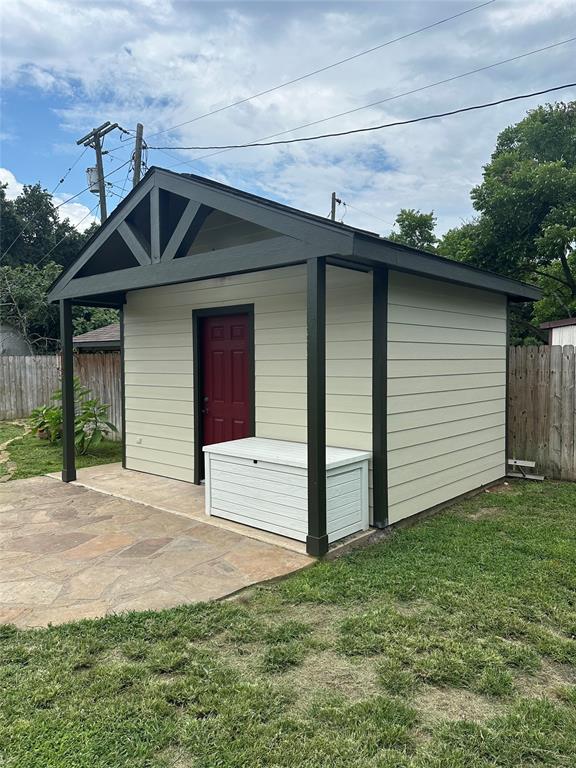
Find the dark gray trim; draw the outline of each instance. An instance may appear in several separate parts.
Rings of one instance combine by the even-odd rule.
[[[198,485],[204,478],[203,427],[202,411],[201,358],[202,354],[201,339],[201,322],[203,318],[219,316],[243,314],[248,316],[249,320],[248,326],[249,330],[248,346],[249,360],[249,391],[250,395],[249,412],[249,436],[255,436],[255,344],[254,321],[254,304],[245,304],[241,305],[228,305],[192,310],[193,356],[193,392],[194,402],[193,406],[194,420],[194,483]]]
[[[93,238],[89,240],[77,260],[54,284],[49,293],[49,301],[97,294],[116,290],[130,290],[275,267],[317,257],[328,256],[366,267],[383,266],[440,280],[508,295],[515,301],[538,300],[542,294],[538,288],[429,253],[397,244],[373,234],[337,223],[200,177],[153,168],[118,207]],[[260,251],[257,261],[251,261],[251,253],[258,249],[258,243],[238,248],[236,262],[224,264],[227,258],[221,251],[184,258],[194,259],[191,267],[180,265],[176,275],[157,269],[158,231],[162,218],[159,209],[159,188],[179,195],[207,208],[220,210],[278,233],[278,238],[266,240],[267,244],[288,239],[294,243],[291,254],[286,253],[283,263],[280,254],[271,252],[267,260],[265,251]],[[148,193],[151,193],[151,232],[153,243],[153,264],[85,278],[72,279],[105,240]],[[214,271],[209,268],[209,259],[214,260]],[[141,259],[143,254],[136,248]]]
[[[121,349],[121,342],[110,340],[108,341],[82,342],[74,342],[74,348],[81,352],[94,351],[113,351]]]
[[[387,432],[388,376],[387,372],[388,336],[388,269],[375,269],[373,273],[372,354],[373,359],[372,390],[373,490],[373,525],[377,528],[385,528],[388,524],[388,461]]]
[[[540,324],[539,328],[543,330],[547,330],[560,327],[572,326],[576,325],[576,318],[567,318],[559,320],[553,321],[548,321]]]
[[[150,194],[150,232],[151,242],[150,255],[152,263],[158,263],[161,259],[161,219],[162,213],[160,209],[160,192],[159,187],[155,184],[152,188]]]
[[[154,181],[149,171],[144,178],[127,196],[117,207],[111,215],[100,227],[84,246],[78,257],[54,282],[48,292],[48,300],[52,302],[66,297],[60,296],[60,292],[89,260],[109,236],[117,227],[119,221],[124,219],[142,200],[150,191],[154,185]]]
[[[307,261],[307,446],[308,466],[307,470],[308,484],[308,533],[306,541],[306,552],[314,556],[323,556],[328,550],[326,510],[326,262],[324,257]]]
[[[121,410],[121,428],[122,450],[122,467],[126,469],[126,405],[125,382],[125,329],[124,310],[122,306],[119,312],[120,334],[120,364]]]
[[[308,217],[300,211],[276,204],[268,200],[244,193],[240,190],[221,185],[202,178],[189,175],[184,176],[164,169],[156,168],[158,183],[161,187],[181,196],[201,203],[211,208],[227,213],[283,235],[295,238],[303,243],[316,246],[335,254],[348,255],[352,253],[353,230],[345,227],[335,226],[319,217]]]
[[[392,269],[470,287],[508,295],[516,301],[537,300],[542,297],[542,292],[539,288],[483,270],[477,269],[462,263],[392,243],[383,239],[379,241],[357,234],[354,243],[354,257],[365,261],[373,266],[387,266]]]
[[[70,300],[61,300],[60,305],[60,333],[62,353],[62,359],[61,382],[63,419],[62,435],[63,457],[62,482],[71,482],[76,480],[75,451],[75,417],[74,394],[74,368],[72,308]]]
[[[169,261],[174,258],[179,247],[184,239],[194,220],[198,214],[201,204],[193,200],[189,200],[187,205],[183,212],[181,217],[173,231],[161,257],[165,261]]]
[[[509,422],[510,406],[509,397],[510,355],[511,323],[511,312],[510,301],[506,301],[506,347],[505,370],[505,446],[504,469],[504,476],[506,476],[508,469],[508,459],[512,458],[509,454]]]
[[[146,249],[144,242],[135,228],[128,223],[128,221],[124,220],[118,224],[117,230],[130,250],[131,252],[139,263],[144,266],[151,263],[151,259]]]
[[[284,236],[253,243],[181,258],[170,261],[129,268],[94,276],[73,279],[61,289],[54,289],[49,296],[50,301],[62,298],[76,298],[99,295],[114,292],[146,288],[204,279],[286,266],[302,263],[308,258],[321,255],[296,240]]]

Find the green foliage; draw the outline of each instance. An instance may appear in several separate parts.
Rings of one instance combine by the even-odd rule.
[[[433,211],[429,213],[423,213],[414,209],[401,209],[394,222],[398,226],[399,232],[391,232],[388,239],[412,247],[430,251],[434,251],[437,241],[434,231],[437,221]]]
[[[51,444],[55,444],[60,440],[62,433],[62,420],[63,422],[62,407],[54,403],[53,405],[44,405],[33,410],[29,418],[29,424],[34,434],[41,438],[47,438]]]
[[[107,419],[110,406],[99,402],[97,398],[91,397],[91,390],[80,383],[79,379],[75,378],[74,383],[75,417],[75,443],[77,455],[83,455],[98,447],[104,438],[111,432],[118,432],[116,426]],[[62,437],[63,410],[62,405],[62,390],[57,390],[52,397],[54,404],[43,406],[34,410],[31,415],[29,423],[34,433],[40,437],[47,436],[51,443],[57,443]]]
[[[84,244],[94,231],[95,225],[81,234],[67,219],[61,220],[50,194],[37,184],[32,186],[25,185],[20,195],[13,200],[6,199],[6,185],[0,185],[0,303],[2,307],[2,319],[20,331],[36,354],[58,350],[59,327],[58,306],[47,303],[47,291],[62,271],[73,262]],[[81,333],[117,321],[117,312],[98,308],[73,308],[75,333]]]
[[[134,612],[37,630],[0,627],[0,763],[31,768],[107,768],[119,766],[192,766],[308,768],[511,768],[522,766],[571,767],[576,753],[576,695],[573,683],[576,660],[576,613],[574,605],[576,526],[574,484],[545,482],[540,484],[516,483],[466,501],[360,552],[309,567],[282,581],[252,589],[238,601],[217,601],[160,611]],[[314,637],[330,646],[326,652],[314,653]],[[229,638],[242,637],[248,642],[238,647]],[[54,449],[45,441],[34,441],[48,452]]]
[[[471,195],[474,207],[478,214],[474,220],[446,233],[438,246],[441,254],[470,264],[516,278],[539,283],[545,292],[545,299],[535,305],[533,317],[524,323],[522,336],[534,335],[534,326],[543,321],[572,315],[576,310],[576,102],[545,105],[529,112],[523,120],[501,132],[490,161],[484,168],[483,182],[472,190]]]

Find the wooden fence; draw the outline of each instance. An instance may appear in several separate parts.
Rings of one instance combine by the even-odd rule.
[[[511,347],[509,361],[508,402],[508,457],[537,461],[537,471],[551,478],[576,481],[576,356],[574,346]],[[50,401],[53,391],[60,387],[60,356],[0,356],[0,420],[27,417],[34,408]],[[111,420],[120,430],[121,421],[120,356],[118,352],[75,355],[76,376],[102,401],[111,405]]]
[[[60,388],[61,359],[59,355],[33,356],[8,356],[0,355],[0,420],[27,418],[34,408],[51,402],[51,397],[54,391]],[[121,372],[119,352],[81,353],[75,356],[75,373],[83,384],[91,389],[93,394],[102,402],[110,404],[110,420],[121,431]],[[120,433],[116,437],[120,439]]]
[[[538,347],[511,347],[509,361],[508,412],[508,457],[536,461],[537,472],[553,479],[576,480],[576,359],[574,346],[542,346]]]

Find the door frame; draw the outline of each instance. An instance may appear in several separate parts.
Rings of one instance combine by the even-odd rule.
[[[248,319],[248,353],[249,357],[248,374],[248,380],[250,400],[249,407],[248,436],[255,436],[255,355],[254,332],[254,304],[244,304],[240,305],[228,305],[192,310],[193,352],[193,396],[194,434],[194,483],[199,486],[204,476],[203,431],[201,379],[202,340],[201,329],[202,319],[208,317],[232,315],[246,315]]]

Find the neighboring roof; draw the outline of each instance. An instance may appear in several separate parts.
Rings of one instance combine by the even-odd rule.
[[[55,282],[49,294],[50,300],[109,297],[118,303],[126,291],[301,263],[308,259],[325,256],[370,267],[386,266],[402,271],[508,295],[514,300],[525,301],[538,300],[542,294],[539,288],[430,253],[398,244],[370,232],[337,222],[192,174],[180,174],[160,168],[153,167],[84,246],[77,259]],[[152,244],[146,253],[141,239],[127,227],[125,219],[146,196],[150,195],[150,210],[158,210],[158,203],[152,203],[152,192],[160,188],[187,198],[202,207],[220,210],[273,231],[279,236],[265,245],[249,243],[221,251],[208,251],[174,260],[174,252],[166,261]],[[130,246],[139,265],[73,279],[103,244],[118,231]],[[158,239],[159,222],[151,221],[152,229]]]
[[[21,332],[12,326],[6,323],[0,323],[0,355],[8,355],[12,356],[19,355],[30,355],[31,351],[30,346]]]
[[[92,330],[80,335],[74,336],[73,341],[74,346],[78,348],[82,348],[101,349],[120,348],[120,323],[114,323]]]
[[[545,322],[540,325],[540,329],[550,329],[558,327],[572,326],[576,325],[576,318],[567,318],[565,319]]]

